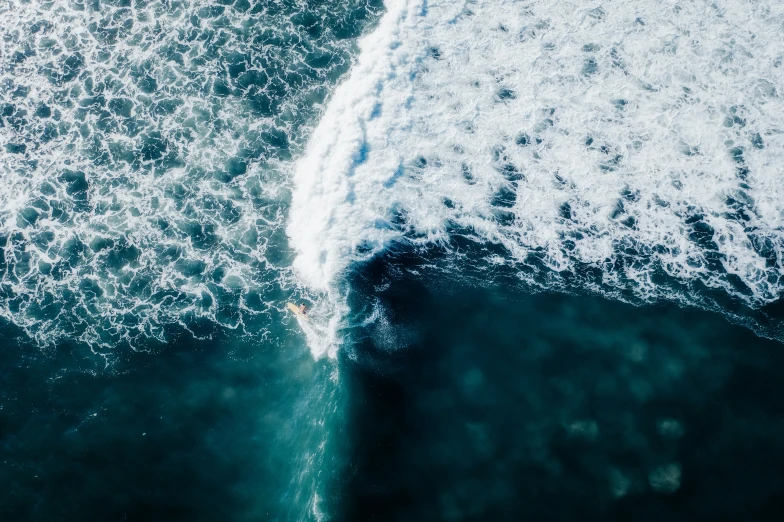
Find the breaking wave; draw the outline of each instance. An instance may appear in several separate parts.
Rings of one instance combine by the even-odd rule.
[[[387,2],[387,11],[376,30],[360,42],[361,54],[348,79],[339,85],[296,168],[288,232],[297,274],[313,289],[332,293],[346,267],[397,244],[441,246],[457,261],[477,266],[490,275],[503,268],[534,287],[590,291],[633,302],[667,300],[721,310],[735,318],[779,300],[784,288],[784,103],[784,5],[776,1],[614,2],[598,5],[550,0],[535,2],[510,0],[476,1],[395,0]],[[468,245],[479,245],[480,260],[462,254]],[[758,332],[779,337],[782,331],[759,327]]]
[[[505,270],[533,287],[591,291],[633,302],[668,300],[718,309],[735,318],[778,301],[784,284],[784,191],[780,187],[784,146],[784,7],[778,2],[616,2],[600,6],[563,2],[390,0],[378,25],[356,45],[353,40],[382,12],[380,2],[350,2],[335,6],[297,2],[116,1],[99,4],[70,0],[41,3],[13,0],[0,9],[5,26],[0,73],[0,313],[45,347],[65,337],[82,340],[97,350],[166,337],[170,325],[190,329],[201,320],[264,338],[288,297],[316,291],[328,297],[314,302],[314,321],[305,330],[314,353],[334,352],[346,306],[340,277],[352,263],[370,258],[397,243],[445,248],[458,266],[472,266],[491,276]]]

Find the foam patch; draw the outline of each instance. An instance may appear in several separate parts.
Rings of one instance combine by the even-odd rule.
[[[316,290],[332,288],[350,262],[370,258],[396,241],[449,245],[458,234],[502,249],[502,254],[487,255],[485,266],[513,268],[522,279],[544,287],[576,286],[620,298],[665,299],[716,307],[723,297],[755,308],[779,299],[784,286],[784,167],[779,159],[784,156],[784,6],[775,1],[614,2],[601,6],[576,2],[495,0],[455,2],[391,0],[377,30],[361,41],[359,62],[337,90],[297,167],[288,235],[299,255],[293,264],[299,276]]]

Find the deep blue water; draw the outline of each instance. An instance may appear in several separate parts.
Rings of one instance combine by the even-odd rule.
[[[629,306],[593,296],[515,291],[513,281],[466,284],[413,263],[409,255],[393,255],[372,262],[356,275],[353,287],[367,290],[356,302],[376,303],[390,320],[362,335],[354,349],[340,358],[348,394],[347,431],[352,441],[342,482],[345,493],[344,518],[349,520],[604,520],[608,518],[647,520],[778,520],[782,511],[782,415],[784,404],[778,385],[784,361],[780,343],[763,339],[708,312],[672,306]]]
[[[2,363],[3,505],[10,520],[298,520],[312,518],[313,493],[320,495],[319,511],[337,520],[604,520],[607,516],[648,520],[776,520],[782,509],[782,396],[778,389],[784,358],[780,342],[765,340],[715,314],[671,305],[635,307],[593,296],[527,292],[502,284],[470,284],[434,274],[405,256],[390,255],[355,270],[353,313],[366,314],[368,302],[384,312],[385,320],[349,331],[351,342],[336,360],[313,360],[308,349],[297,342],[285,347],[244,346],[225,334],[199,343],[185,336],[151,353],[129,354],[110,371],[96,368],[78,347],[64,343],[54,354],[40,353],[6,327]],[[315,470],[302,462],[315,455]],[[323,457],[311,450],[325,442]]]
[[[783,15],[776,1],[617,2],[597,7],[556,2],[377,0],[7,0],[0,13],[0,521],[215,521],[744,520],[780,520],[784,511],[784,397],[779,390],[784,363],[784,194],[780,182]],[[285,307],[290,301],[309,305],[308,319],[295,318]]]

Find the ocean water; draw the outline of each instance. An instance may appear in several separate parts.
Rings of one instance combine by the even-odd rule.
[[[604,520],[610,518],[644,520],[778,520],[782,512],[782,395],[778,389],[784,357],[780,342],[764,339],[709,312],[660,304],[637,307],[591,295],[511,290],[512,280],[484,280],[480,271],[468,286],[463,272],[458,278],[424,266],[421,254],[398,252],[377,258],[353,274],[352,283],[358,290],[355,308],[384,310],[379,320],[354,338],[353,350],[340,353],[342,375],[347,389],[346,425],[351,443],[340,482],[344,497],[337,520]],[[440,255],[429,250],[424,258],[431,261]]]
[[[5,0],[0,7],[0,474],[0,513],[8,520],[564,520],[618,517],[651,520],[779,520],[784,488],[780,380],[784,334],[784,4],[774,0],[635,2],[368,0]],[[309,304],[308,320],[287,313],[287,300]]]

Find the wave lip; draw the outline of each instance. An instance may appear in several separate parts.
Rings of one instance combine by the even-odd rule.
[[[370,148],[382,139],[383,126],[373,124],[374,120],[389,119],[388,110],[393,110],[396,120],[405,120],[405,104],[399,103],[408,96],[410,75],[415,74],[422,57],[417,45],[402,39],[412,35],[405,28],[414,25],[423,13],[425,2],[396,0],[386,3],[387,10],[377,29],[360,41],[360,56],[349,77],[336,90],[308,145],[305,156],[297,163],[294,176],[294,191],[287,230],[291,245],[298,254],[293,267],[310,288],[326,291],[337,274],[363,249],[365,257],[378,252],[395,233],[385,225],[387,218],[384,208],[375,208],[370,200],[364,199],[364,191],[384,182],[389,173],[400,169],[403,156],[391,149],[377,150]],[[381,167],[370,171],[362,168],[362,176],[356,175],[360,167],[367,162],[370,154],[374,156],[374,165]],[[379,225],[369,231],[365,225],[369,222]]]

